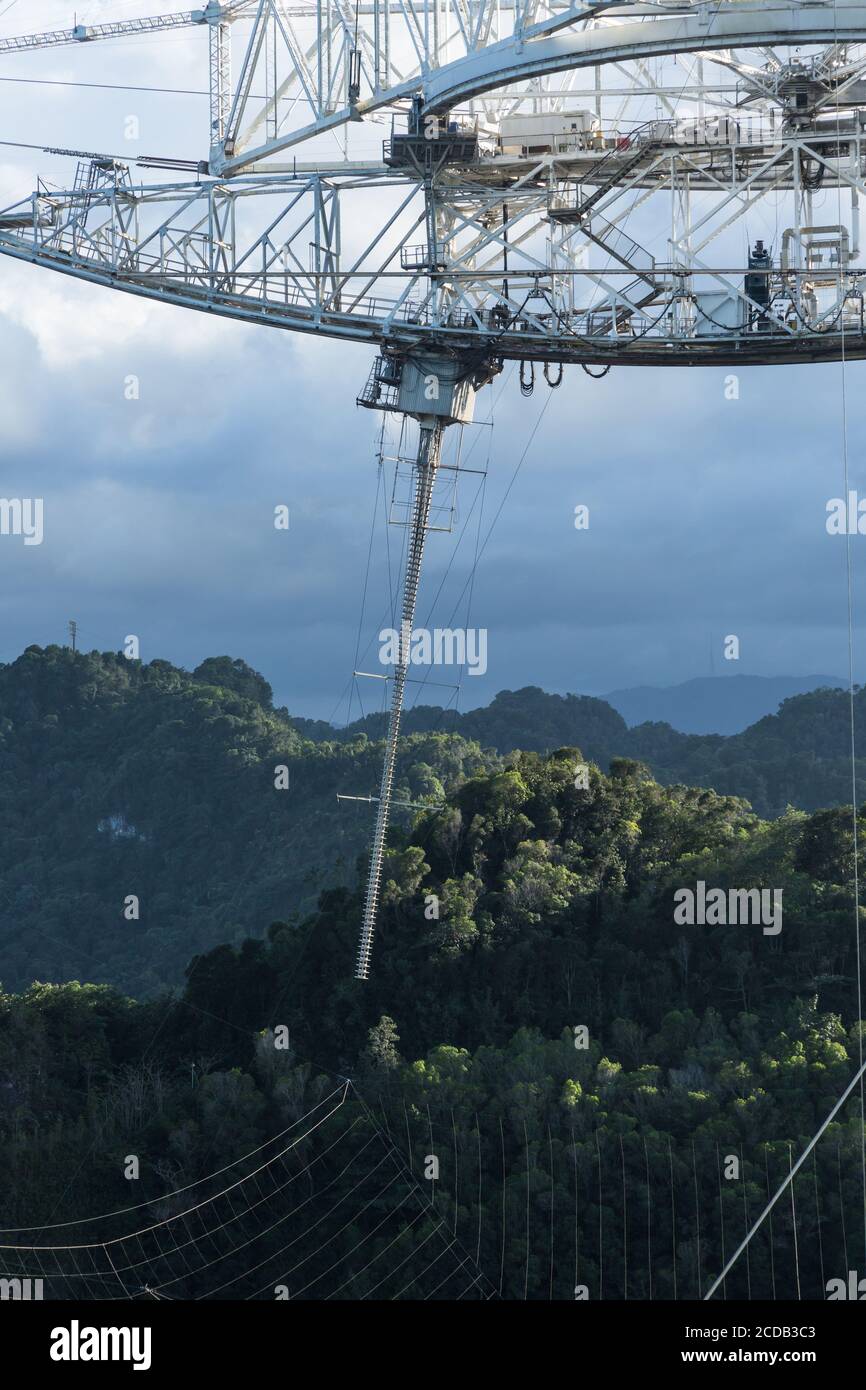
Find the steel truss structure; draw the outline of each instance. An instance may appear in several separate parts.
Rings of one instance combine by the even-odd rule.
[[[114,156],[82,156],[69,188],[39,187],[0,215],[0,253],[146,298],[247,321],[373,345],[380,353],[359,403],[411,416],[420,426],[402,619],[411,626],[443,429],[470,417],[474,393],[508,360],[543,364],[731,365],[866,357],[859,212],[866,173],[866,4],[851,0],[661,0],[357,0],[210,0],[196,10],[0,39],[0,53],[88,45],[107,39],[186,28],[206,34],[210,100],[200,159],[142,159],[161,179],[147,182]],[[357,974],[368,973],[407,668],[395,666],[391,715]],[[746,220],[765,232],[753,245],[745,236]]]

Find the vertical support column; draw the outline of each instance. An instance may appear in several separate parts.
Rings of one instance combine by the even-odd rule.
[[[220,148],[225,137],[231,102],[231,33],[230,24],[218,18],[209,20],[210,100],[210,146],[212,152]]]
[[[373,9],[373,77],[374,91],[377,92],[383,88],[382,75],[382,69],[383,39],[381,21],[381,0],[374,0]]]
[[[432,177],[428,176],[425,182],[425,225],[429,266],[434,269],[439,259],[438,244],[438,231],[436,205]]]
[[[395,765],[420,573],[434,484],[440,460],[445,423],[439,419],[421,424],[418,451],[414,469],[414,483],[411,527],[405,563],[398,663],[395,667],[377,815],[372,845],[368,881],[354,978],[368,978],[373,937],[377,915],[386,838],[389,824]]]
[[[793,152],[794,228],[795,232],[794,242],[796,259],[796,271],[793,297],[797,312],[798,322],[796,332],[803,332],[803,277],[801,273],[803,262],[801,227],[809,224],[804,222],[803,194],[801,183],[801,167],[802,149],[799,140],[792,146]]]

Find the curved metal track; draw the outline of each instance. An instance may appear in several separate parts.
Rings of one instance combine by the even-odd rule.
[[[697,53],[710,54],[720,50],[785,45],[860,43],[866,35],[866,6],[847,0],[714,0],[710,3],[603,7],[609,18],[615,10],[616,23],[537,37],[517,35],[451,63],[426,77],[420,84],[427,110],[448,110],[463,101],[508,84],[575,69],[643,60],[656,56]]]

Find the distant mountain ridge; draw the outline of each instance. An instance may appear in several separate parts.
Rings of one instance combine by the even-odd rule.
[[[775,713],[784,699],[822,688],[844,688],[848,683],[841,678],[822,675],[802,676],[763,676],[738,674],[695,678],[670,687],[641,686],[612,691],[601,697],[621,714],[631,728],[646,722],[666,722],[677,731],[685,733],[730,735],[740,733],[766,715]]]

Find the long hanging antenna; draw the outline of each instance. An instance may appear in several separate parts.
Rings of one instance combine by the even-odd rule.
[[[401,625],[398,643],[398,659],[395,665],[377,815],[372,845],[368,880],[355,973],[357,979],[368,979],[373,937],[378,910],[384,854],[392,801],[393,782],[421,567],[434,484],[440,460],[444,425],[439,419],[432,424],[421,426],[414,476],[411,527],[405,562],[402,592]]]
[[[421,569],[436,478],[440,465],[444,432],[449,425],[469,423],[473,418],[475,393],[501,370],[501,360],[450,356],[396,357],[385,353],[378,358],[356,403],[367,408],[394,412],[418,421],[419,437],[413,471],[411,514],[402,580],[401,624],[398,639],[378,804],[354,978],[367,980],[380,896],[382,872],[393,797],[393,783]]]

